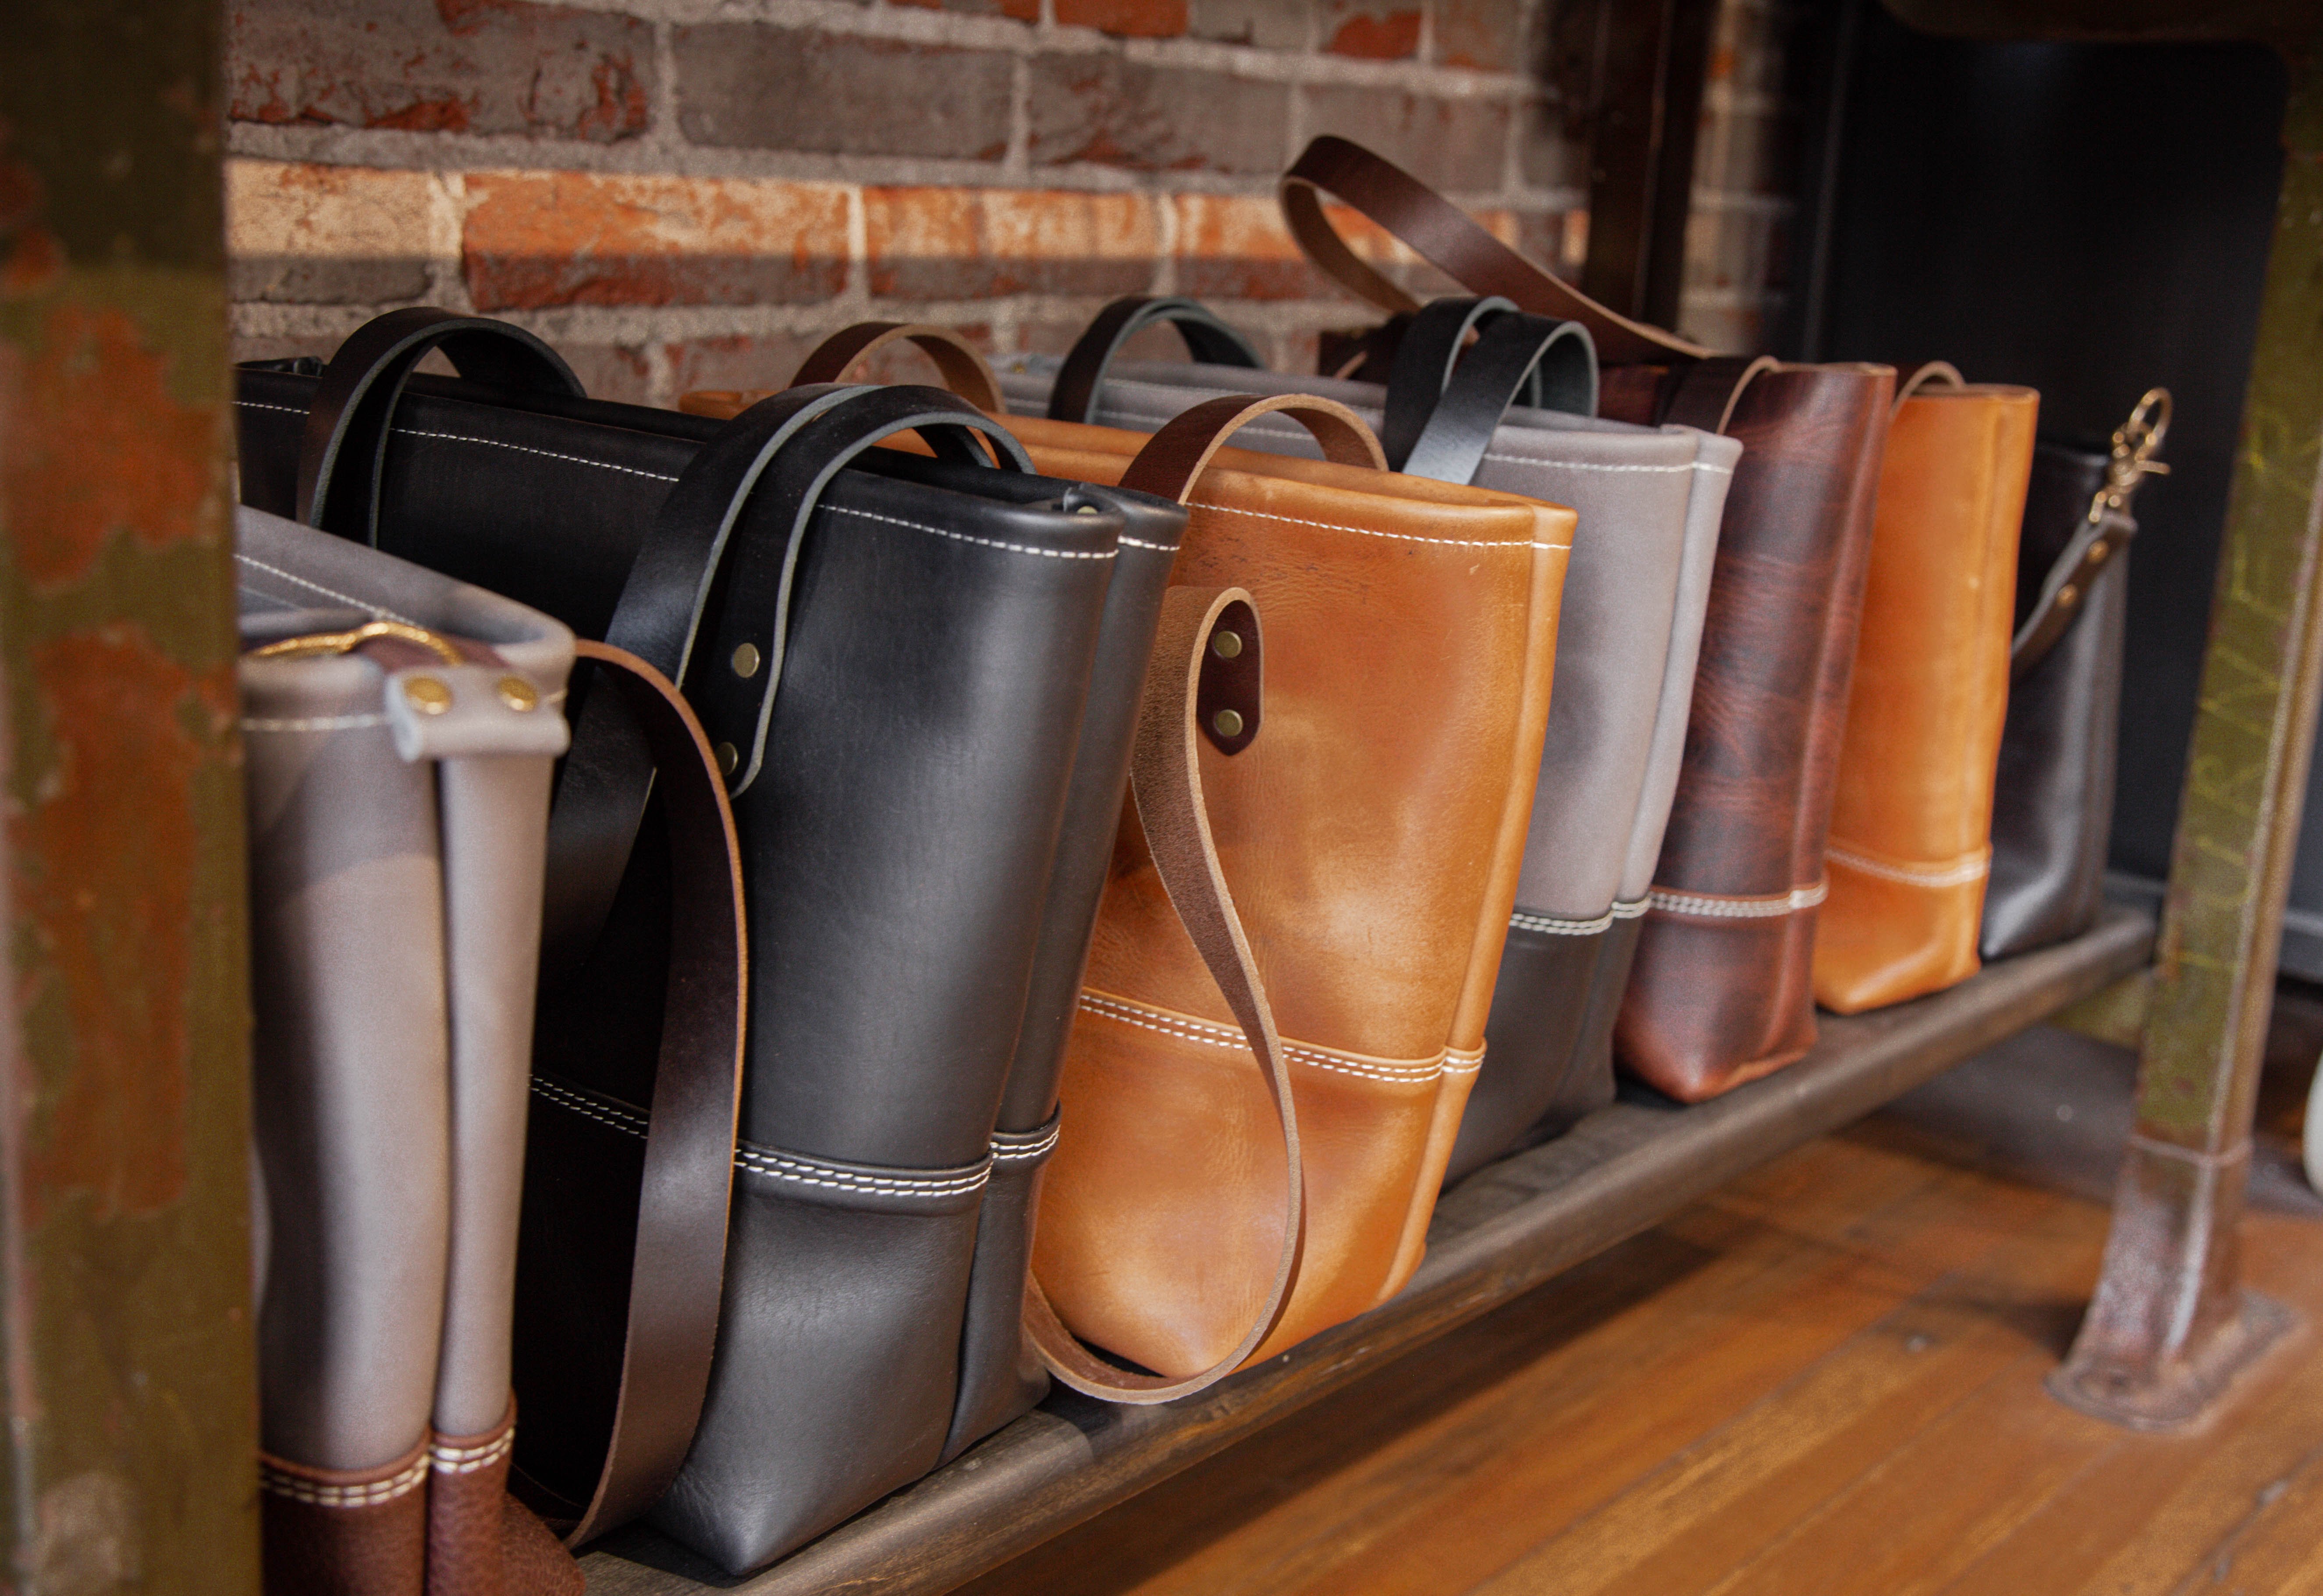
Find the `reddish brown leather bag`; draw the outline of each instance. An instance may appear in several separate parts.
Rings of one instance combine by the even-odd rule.
[[[1965,386],[1956,370],[1939,363],[1913,373],[1893,411],[1879,488],[1861,632],[1841,750],[1827,863],[1830,895],[1823,908],[1813,963],[1815,999],[1825,1008],[1850,1014],[1941,990],[1975,973],[1991,837],[1995,775],[2006,709],[2017,546],[2032,466],[2039,396],[2025,387]]]
[[[1414,1270],[1478,1059],[1537,778],[1573,512],[1512,495],[1384,472],[1367,427],[1331,401],[1297,396],[1209,400],[1154,434],[1010,417],[1043,474],[1143,489],[1187,502],[1192,513],[1172,579],[1203,591],[1247,589],[1264,624],[1262,711],[1231,752],[1206,742],[1195,770],[1221,874],[1280,1028],[1279,1068],[1214,934],[1207,949],[1148,848],[1147,786],[1124,824],[1065,1065],[1060,1135],[1042,1197],[1033,1274],[1068,1335],[1030,1326],[1060,1380],[1113,1399],[1154,1401],[1186,1393],[1385,1300]],[[1279,409],[1308,423],[1331,458],[1321,463],[1219,447],[1236,427]],[[940,330],[881,327],[843,333],[802,367],[800,381],[827,381],[890,338],[956,345]],[[749,396],[690,395],[686,408],[715,415]],[[1154,1371],[1140,1376],[1091,1356],[1073,1337]]]
[[[1353,142],[1329,136],[1314,141],[1281,181],[1284,218],[1312,260],[1348,290],[1394,316],[1416,312],[1419,303],[1357,255],[1331,226],[1321,197],[1336,195],[1474,293],[1497,294],[1534,313],[1580,321],[1591,330],[1602,361],[1601,415],[1637,423],[1678,422],[1736,437],[1745,447],[1725,508],[1679,787],[1615,1035],[1618,1059],[1665,1093],[1693,1102],[1791,1063],[1814,1042],[1811,967],[1825,844],[1894,371],[1883,365],[1797,365],[1715,357],[1701,346],[1612,313],[1520,254],[1419,180]]]

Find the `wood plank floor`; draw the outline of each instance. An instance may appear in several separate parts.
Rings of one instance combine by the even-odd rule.
[[[2107,1215],[2070,1182],[2027,1179],[2021,1133],[1990,1147],[1886,1115],[1796,1152],[1602,1257],[966,1588],[976,1596],[2172,1596],[2190,1592],[2323,1596],[2323,1222],[2310,1214],[2254,1210],[2245,1226],[2247,1279],[2300,1312],[2305,1325],[2240,1388],[2228,1412],[2202,1435],[2133,1435],[2058,1406],[2040,1383],[2068,1345],[2098,1269]]]

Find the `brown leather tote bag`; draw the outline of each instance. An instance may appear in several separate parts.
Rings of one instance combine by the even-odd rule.
[[[1810,983],[1816,909],[1824,898],[1823,856],[1870,542],[1872,511],[1896,373],[1882,365],[1801,365],[1729,358],[1610,311],[1518,253],[1419,180],[1349,140],[1318,138],[1284,176],[1280,194],[1287,225],[1312,261],[1349,291],[1395,317],[1416,315],[1420,304],[1354,252],[1332,226],[1321,197],[1336,195],[1474,293],[1499,295],[1532,314],[1577,320],[1591,330],[1601,360],[1600,415],[1641,424],[1677,423],[1731,436],[1744,445],[1722,519],[1678,786],[1615,1032],[1616,1059],[1658,1089],[1692,1102],[1771,1072],[1803,1055],[1816,1037]],[[1392,358],[1392,336],[1374,337],[1373,358]]]
[[[1537,780],[1573,512],[1504,493],[1387,473],[1367,427],[1333,401],[1290,395],[1212,399],[1153,434],[1024,418],[1008,420],[1043,472],[1179,499],[1190,513],[1172,580],[1202,590],[1246,589],[1265,622],[1263,719],[1199,755],[1206,821],[1278,1026],[1290,1098],[1279,1118],[1262,1048],[1157,870],[1137,816],[1125,817],[1065,1059],[1060,1136],[1042,1196],[1033,1275],[1071,1335],[1153,1372],[1131,1375],[1033,1327],[1054,1371],[1070,1385],[1119,1400],[1160,1400],[1186,1392],[1384,1301],[1414,1270],[1478,1059]],[[838,335],[801,369],[800,381],[822,381],[891,339],[909,338],[958,363],[966,346],[937,328],[865,327]],[[1308,425],[1328,457],[1311,461],[1221,447],[1235,428],[1280,411]],[[695,394],[685,408],[714,415],[749,396]]]
[[[1938,362],[1914,372],[1894,407],[1881,473],[1861,632],[1848,708],[1827,858],[1829,896],[1822,910],[1813,962],[1815,999],[1826,1009],[1850,1014],[1941,990],[1973,975],[1991,847],[1994,780],[2007,701],[2009,645],[2019,537],[2032,463],[2039,396],[2028,388],[1965,384],[1955,369]]]

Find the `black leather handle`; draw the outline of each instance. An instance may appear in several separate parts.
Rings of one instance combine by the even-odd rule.
[[[1072,346],[1056,375],[1048,411],[1049,418],[1086,424],[1094,418],[1106,373],[1124,344],[1134,335],[1156,323],[1168,322],[1178,329],[1192,361],[1259,370],[1264,363],[1247,338],[1195,300],[1180,297],[1130,296],[1115,300],[1100,312]]]
[[[1508,408],[1517,402],[1591,417],[1596,412],[1598,372],[1593,340],[1581,324],[1520,312],[1506,298],[1490,297],[1438,298],[1415,315],[1398,346],[1389,380],[1381,438],[1391,467],[1410,474],[1456,482],[1472,482]],[[1463,353],[1472,330],[1477,340]]]
[[[585,397],[584,388],[561,356],[532,334],[506,323],[424,306],[385,312],[348,336],[325,368],[307,419],[298,467],[295,518],[325,530],[377,547],[380,484],[390,427],[403,389],[420,360],[439,349],[464,380],[519,390],[542,390],[574,398]]]

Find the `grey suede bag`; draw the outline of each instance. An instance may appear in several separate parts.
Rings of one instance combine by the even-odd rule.
[[[1221,393],[1312,393],[1344,402],[1380,430],[1391,466],[1570,506],[1580,517],[1564,592],[1549,721],[1525,858],[1487,1032],[1487,1050],[1446,1174],[1454,1181],[1519,1146],[1558,1133],[1613,1095],[1611,1037],[1680,770],[1721,518],[1740,445],[1685,426],[1643,427],[1594,418],[1595,360],[1578,325],[1517,315],[1504,301],[1461,298],[1428,307],[1405,334],[1393,385],[1271,373],[1231,360],[1237,336],[1187,300],[1118,301],[1067,357],[1022,356],[999,374],[1010,411],[1150,432],[1198,402]],[[1160,320],[1192,329],[1193,363],[1114,359],[1127,336]],[[1314,441],[1297,425],[1266,417],[1236,436],[1236,445],[1312,457]]]

